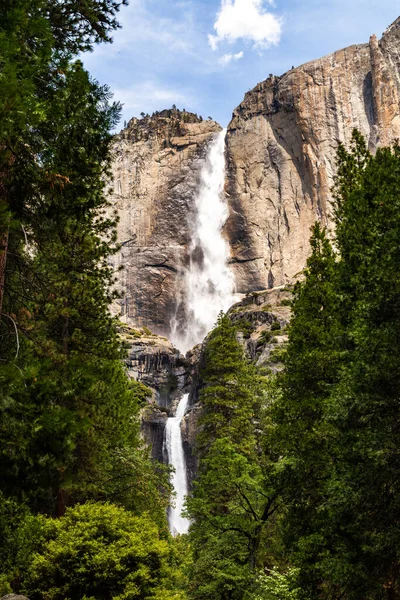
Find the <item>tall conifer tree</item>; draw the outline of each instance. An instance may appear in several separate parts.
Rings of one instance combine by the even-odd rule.
[[[199,470],[192,497],[188,499],[189,514],[194,520],[190,534],[194,551],[194,559],[191,577],[191,598],[240,599],[251,584],[266,526],[276,509],[276,496],[272,481],[271,453],[263,455],[263,434],[260,425],[262,400],[264,396],[264,382],[244,356],[243,349],[236,338],[237,332],[229,317],[220,315],[217,326],[206,343],[203,369],[201,375],[204,385],[200,393],[203,409],[198,440]]]

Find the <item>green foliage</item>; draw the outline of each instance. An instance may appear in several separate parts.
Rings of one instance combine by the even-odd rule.
[[[297,579],[300,571],[297,569],[291,568],[285,573],[280,572],[277,568],[273,568],[266,574],[264,573],[260,575],[257,582],[259,589],[252,598],[252,600],[307,600],[299,588]]]
[[[67,510],[65,516],[57,520],[43,518],[39,520],[42,528],[38,548],[32,553],[30,565],[23,577],[22,589],[33,600],[55,600],[93,598],[97,600],[160,599],[177,599],[183,597],[170,588],[173,571],[173,552],[169,540],[162,536],[159,529],[147,513],[138,517],[115,505],[90,503]]]
[[[399,387],[400,293],[399,287],[400,245],[400,151],[398,147],[379,149],[374,157],[369,154],[364,139],[355,131],[350,153],[340,146],[336,198],[336,258],[324,233],[318,225],[314,229],[305,281],[296,287],[285,372],[281,377],[282,394],[274,409],[277,425],[276,434],[283,458],[281,488],[285,502],[284,539],[293,563],[300,568],[299,577],[302,589],[315,598],[358,600],[363,599],[399,598],[398,572],[400,561],[398,526],[399,503],[398,474],[400,466],[397,440]]]
[[[254,327],[251,322],[247,320],[245,316],[243,316],[238,319],[235,324],[236,324],[236,330],[242,333],[244,338],[247,339],[250,337],[254,330]]]
[[[0,593],[4,595],[12,592],[11,584],[18,580],[20,569],[25,569],[29,563],[29,559],[32,549],[32,538],[26,530],[22,533],[22,525],[29,517],[29,512],[25,506],[12,500],[6,499],[2,493],[0,493],[0,537],[2,541],[0,552],[1,569],[0,578]]]
[[[282,306],[286,306],[291,307],[292,305],[292,300],[286,298],[281,301],[280,301],[279,305]]]
[[[143,331],[145,335],[150,336],[154,335],[153,334],[149,328],[147,327],[143,327],[142,330]]]
[[[271,350],[269,359],[271,363],[276,364],[281,363],[284,361],[286,354],[286,350],[287,352],[286,346],[279,346],[272,350]],[[272,338],[271,343],[277,343],[277,339],[276,338]]]
[[[281,401],[275,409],[277,421],[280,425],[279,434],[285,444],[285,453],[289,453],[296,465],[295,473],[299,480],[295,479],[289,469],[288,482],[293,488],[292,494],[297,494],[297,486],[309,482],[311,494],[316,490],[314,477],[309,477],[316,469],[311,457],[328,460],[324,450],[330,434],[329,429],[323,422],[324,402],[337,378],[339,356],[334,345],[339,335],[336,317],[336,296],[333,276],[335,268],[335,257],[324,230],[317,223],[314,227],[311,242],[312,253],[307,262],[306,278],[303,283],[298,283],[294,291],[293,316],[289,329],[289,342],[284,356],[279,351],[279,361],[284,357],[285,371],[281,377],[281,384],[284,393]]]
[[[267,525],[275,511],[275,492],[271,482],[274,470],[271,452],[264,454],[264,429],[260,421],[262,417],[261,402],[265,395],[264,382],[257,374],[253,365],[249,364],[243,356],[243,349],[236,339],[236,327],[227,316],[221,315],[216,328],[208,339],[205,351],[204,365],[201,374],[203,385],[200,394],[203,410],[198,438],[199,472],[192,495],[187,501],[189,514],[194,521],[190,531],[190,537],[193,548],[193,565],[189,575],[190,585],[190,598],[240,599],[249,587]]]
[[[261,334],[257,341],[257,344],[260,345],[264,345],[272,341],[273,335],[271,331],[272,330],[263,330]]]
[[[119,501],[138,515],[150,510],[159,529],[166,529],[165,509],[169,494],[168,473],[150,460],[139,433],[139,411],[148,393],[141,384],[130,382],[123,368],[120,341],[108,307],[115,295],[113,275],[109,265],[110,255],[117,250],[114,218],[109,208],[106,191],[110,173],[112,130],[119,118],[120,106],[112,102],[108,88],[93,81],[74,55],[100,41],[108,41],[110,32],[117,27],[115,15],[122,2],[111,0],[19,1],[0,6],[0,263],[0,284],[4,290],[0,300],[0,470],[5,510],[11,517],[2,534],[8,539],[22,535],[20,521],[29,522],[29,512],[63,516],[67,507],[90,499]],[[16,589],[24,561],[8,550],[0,569]],[[22,515],[12,518],[14,508]]]
[[[110,130],[118,120],[119,106],[111,102],[109,89],[93,81],[80,62],[71,62],[71,53],[86,48],[94,41],[107,40],[109,31],[116,27],[115,14],[121,2],[56,2],[19,0],[14,6],[1,7],[0,46],[5,61],[0,61],[0,76],[8,83],[0,88],[3,110],[0,114],[0,212],[8,240],[7,268],[0,326],[0,416],[2,489],[7,496],[27,503],[33,511],[62,515],[68,505],[91,498],[117,500],[136,510],[152,509],[160,522],[165,523],[164,510],[169,489],[166,473],[150,462],[140,440],[138,414],[146,395],[142,385],[129,382],[121,363],[122,354],[115,324],[109,313],[109,304],[114,296],[109,257],[117,249],[114,219],[107,216],[106,180],[109,175],[111,134]],[[157,491],[158,486],[166,491],[163,499]]]

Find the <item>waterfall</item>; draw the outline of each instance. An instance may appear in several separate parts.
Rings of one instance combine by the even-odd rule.
[[[191,243],[189,249],[189,263],[183,274],[181,289],[181,297],[176,315],[171,324],[171,340],[175,346],[184,352],[202,341],[213,327],[221,310],[227,310],[235,301],[233,275],[228,265],[229,247],[221,232],[228,215],[227,205],[223,194],[225,175],[225,158],[224,154],[226,130],[222,130],[215,138],[209,146],[206,158],[200,174],[200,186],[195,198],[194,214],[189,215],[190,220],[189,227],[191,235]]]
[[[187,533],[189,525],[189,521],[181,515],[184,504],[185,497],[187,494],[187,479],[185,459],[181,433],[181,422],[186,410],[188,403],[189,393],[182,396],[177,408],[175,417],[171,417],[167,420],[166,431],[166,446],[168,457],[168,463],[174,467],[175,471],[172,476],[172,483],[176,493],[175,506],[169,508],[169,522],[170,530],[173,535]]]
[[[229,247],[222,235],[222,229],[228,215],[227,205],[223,194],[225,177],[225,129],[210,143],[200,175],[200,185],[194,200],[194,209],[189,216],[189,229],[191,236],[188,267],[184,269],[180,283],[180,297],[175,317],[172,321],[170,338],[175,346],[184,352],[201,342],[213,327],[221,310],[226,310],[235,302],[234,289],[234,279],[228,265],[229,255]],[[185,459],[181,435],[181,422],[188,404],[188,394],[185,394],[179,403],[175,417],[168,419],[166,429],[166,444],[168,455],[168,461],[175,469],[172,481],[176,494],[175,508],[169,508],[169,523],[172,534],[188,533],[189,521],[181,516],[187,489],[187,479]]]

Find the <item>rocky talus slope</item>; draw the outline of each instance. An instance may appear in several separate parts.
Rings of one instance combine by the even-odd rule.
[[[111,211],[115,209],[119,218],[118,229],[118,239],[122,250],[113,258],[116,271],[121,265],[124,269],[118,273],[119,285],[122,297],[115,309],[124,320],[139,327],[147,326],[157,333],[164,335],[169,333],[170,321],[175,312],[176,298],[179,293],[179,274],[188,259],[189,228],[195,194],[199,185],[199,173],[208,143],[222,128],[212,120],[203,121],[193,114],[176,110],[168,110],[140,119],[133,118],[115,139],[114,147],[112,203]]]
[[[331,222],[332,189],[337,147],[340,141],[348,146],[353,128],[359,129],[366,138],[372,152],[380,145],[388,145],[400,136],[400,17],[386,31],[380,40],[373,35],[368,44],[354,45],[294,69],[279,77],[272,76],[246,94],[244,100],[234,112],[227,134],[227,190],[230,207],[230,216],[225,231],[231,243],[232,261],[239,292],[275,287],[291,280],[304,268],[309,249],[310,226],[318,219],[329,226]]]

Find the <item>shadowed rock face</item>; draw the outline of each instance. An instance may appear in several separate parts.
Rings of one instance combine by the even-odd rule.
[[[177,293],[177,275],[188,260],[189,226],[195,196],[199,182],[199,173],[208,143],[222,128],[213,121],[201,121],[193,114],[170,110],[140,120],[132,119],[127,126],[116,138],[114,146],[112,205],[119,217],[118,230],[118,240],[122,245],[121,251],[114,259],[114,268],[124,267],[118,276],[122,298],[114,308],[127,322],[141,327],[147,326],[160,335],[168,334],[171,317],[175,314]]]
[[[329,226],[331,222],[332,189],[338,143],[349,144],[353,128],[359,129],[366,138],[372,152],[380,145],[388,145],[400,136],[400,18],[384,34],[380,41],[373,35],[368,44],[352,46],[294,69],[280,77],[271,77],[246,94],[243,103],[234,111],[227,135],[227,190],[230,207],[230,216],[225,228],[231,243],[232,261],[239,292],[268,288],[290,281],[303,269],[309,250],[310,227],[317,219]]]

